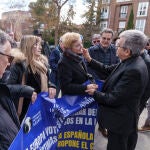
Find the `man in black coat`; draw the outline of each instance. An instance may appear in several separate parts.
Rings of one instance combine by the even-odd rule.
[[[117,54],[122,61],[118,65],[110,66],[106,66],[92,59],[89,54],[87,50],[84,50],[84,54],[91,67],[101,72],[110,74],[108,78],[106,79],[105,83],[101,92],[94,90],[96,89],[90,90],[85,91],[92,95],[93,95],[96,100],[100,106],[101,113],[99,118],[102,126],[108,130],[108,141],[107,150],[134,150],[137,142],[137,126],[139,114],[139,105],[149,79],[147,67],[143,59],[140,55],[141,50],[144,48],[147,42],[147,38],[142,32],[135,30],[128,30],[121,33],[119,41],[117,43]]]
[[[144,93],[143,94],[140,104],[140,115],[146,106],[146,103],[150,97],[150,57],[148,53],[143,50],[141,54],[141,56],[145,62],[146,63],[149,75],[149,81],[147,83],[146,89]]]
[[[138,130],[143,131],[145,131],[150,130],[150,80],[149,78],[149,83],[148,81],[146,89],[142,97],[140,107],[140,115],[146,106],[147,103],[147,106],[148,114],[144,124],[141,129]],[[146,48],[146,50],[143,50],[141,55],[143,58],[146,64],[148,69],[149,75],[150,77],[150,56],[148,52],[149,50],[150,52],[150,45],[149,47],[150,40],[149,38]]]
[[[30,87],[26,86],[16,85],[6,85],[6,80],[4,83],[3,76],[4,74],[6,69],[11,63],[13,59],[13,58],[10,54],[11,46],[9,41],[8,40],[8,36],[2,31],[0,31],[0,150],[3,150],[8,149],[12,141],[13,141],[19,130],[20,125],[19,122],[15,107],[13,102],[13,98],[24,97],[32,98],[33,102],[36,98],[36,93],[34,93],[34,89]]]

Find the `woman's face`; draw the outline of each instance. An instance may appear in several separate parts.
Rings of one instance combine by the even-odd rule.
[[[38,43],[33,44],[32,49],[33,54],[35,57],[39,57],[41,55],[41,51],[42,47],[41,46],[41,42],[36,42]]]
[[[83,49],[82,51],[83,45],[81,40],[79,40],[77,41],[72,45],[72,49],[71,49],[74,53],[79,54],[83,54]]]

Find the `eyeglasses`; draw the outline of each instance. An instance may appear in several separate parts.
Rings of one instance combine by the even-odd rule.
[[[102,37],[103,41],[104,40],[110,41],[112,39],[110,38]]]
[[[0,53],[1,55],[6,56],[7,56],[9,64],[10,63],[11,64],[14,58],[13,56],[5,54],[1,52]]]
[[[100,40],[96,40],[92,42],[95,44],[96,43],[100,43]]]
[[[121,48],[126,49],[126,47],[116,46],[115,45],[116,49]]]

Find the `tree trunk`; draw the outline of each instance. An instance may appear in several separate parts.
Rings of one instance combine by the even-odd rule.
[[[58,14],[57,23],[55,29],[55,45],[58,45],[59,38],[59,34],[60,22],[60,14],[61,8],[62,7],[58,6]]]

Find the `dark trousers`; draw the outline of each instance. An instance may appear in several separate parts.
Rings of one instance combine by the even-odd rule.
[[[101,115],[100,112],[101,114],[100,109],[98,106],[97,113],[97,118],[98,126],[99,130],[105,130],[105,126],[104,128],[101,123],[99,117],[100,119]]]
[[[136,145],[138,136],[137,133],[137,131],[135,130],[131,132],[127,135],[128,134],[117,134],[113,132],[109,131],[108,132],[108,141],[107,150],[135,150]]]

